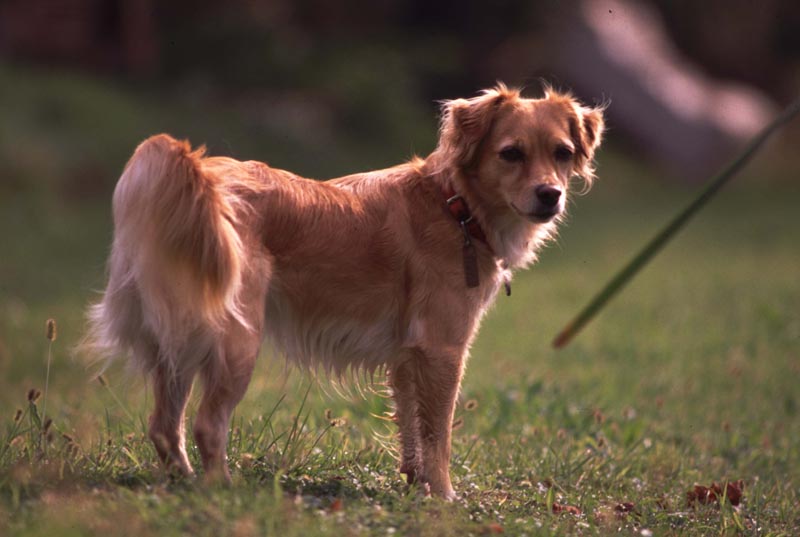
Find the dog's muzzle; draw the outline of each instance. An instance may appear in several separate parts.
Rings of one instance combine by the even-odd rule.
[[[550,185],[538,185],[534,191],[535,197],[530,211],[524,211],[512,203],[512,207],[522,216],[536,223],[545,223],[550,221],[562,212],[562,202],[563,192],[560,188]]]
[[[561,200],[563,193],[561,189],[551,185],[540,185],[535,188],[535,200],[534,209],[530,216],[543,222],[550,221],[561,212]]]

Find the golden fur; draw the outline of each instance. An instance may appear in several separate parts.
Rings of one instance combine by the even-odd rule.
[[[453,414],[467,354],[482,317],[511,271],[534,262],[538,248],[553,232],[562,214],[570,178],[578,175],[588,183],[593,177],[592,159],[603,130],[602,110],[585,108],[569,96],[547,89],[542,99],[527,99],[501,85],[472,98],[444,102],[439,144],[429,157],[387,169],[317,183],[258,162],[206,156],[162,133],[139,145],[120,179],[113,198],[115,234],[109,262],[109,282],[102,300],[90,309],[89,343],[95,353],[111,357],[122,352],[154,382],[155,408],[150,420],[150,435],[165,466],[184,474],[193,474],[185,449],[185,409],[194,376],[202,377],[203,393],[193,430],[206,474],[227,480],[226,441],[231,413],[246,389],[264,336],[293,361],[332,372],[385,369],[394,397],[401,444],[400,470],[434,494],[450,499],[455,495],[449,477],[450,436]],[[485,233],[486,242],[474,238],[480,285],[467,288],[462,253],[464,238],[460,226],[446,210],[442,193],[447,184],[462,196]]]

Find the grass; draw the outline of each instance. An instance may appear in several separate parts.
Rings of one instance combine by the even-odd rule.
[[[600,154],[600,179],[590,195],[577,199],[558,244],[546,250],[539,265],[515,278],[511,297],[500,296],[473,349],[457,415],[452,472],[461,499],[450,505],[408,492],[392,458],[391,424],[381,419],[389,404],[379,393],[342,387],[289,370],[265,352],[246,398],[238,408],[229,442],[234,484],[229,489],[164,478],[144,431],[151,400],[146,387],[115,365],[99,383],[71,351],[83,328],[83,308],[103,282],[103,261],[111,234],[106,194],[75,199],[64,195],[64,176],[33,159],[17,158],[16,187],[0,187],[0,239],[4,253],[0,268],[0,533],[7,535],[389,535],[523,535],[601,535],[618,532],[634,535],[795,535],[800,533],[800,392],[796,389],[800,368],[800,248],[800,227],[796,215],[800,186],[782,179],[797,163],[762,158],[706,208],[568,348],[557,352],[549,347],[554,335],[621,264],[694,194],[683,186],[645,180],[656,173],[612,146]],[[34,141],[42,137],[59,168],[74,170],[75,148],[103,127],[69,122],[60,135],[19,112],[44,94],[41,76],[5,70],[18,87],[41,88],[19,93],[18,118]],[[160,120],[146,117],[169,108],[170,101],[80,79],[67,82],[48,79],[48,84],[90,88],[103,117],[118,118],[122,132],[130,122],[141,122],[141,130],[158,129]],[[736,508],[727,501],[688,507],[687,494],[695,486],[743,479],[744,499]],[[58,321],[58,338],[53,342],[47,408],[50,425],[41,421],[48,351],[45,324],[49,317]],[[85,157],[103,163],[100,155],[117,152],[124,161],[123,132],[96,139],[100,149],[86,149]],[[0,154],[13,155],[12,144],[7,123],[0,140]],[[581,513],[557,512],[559,506],[576,506]],[[185,112],[179,110],[167,119],[179,124]],[[211,123],[195,125],[199,132],[212,132]],[[117,112],[142,108],[142,115]]]

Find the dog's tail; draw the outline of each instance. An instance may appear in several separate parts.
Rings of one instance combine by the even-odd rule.
[[[195,337],[209,340],[208,333],[218,331],[233,318],[244,324],[238,306],[244,259],[242,242],[237,230],[238,199],[226,188],[223,178],[202,169],[203,148],[193,151],[188,143],[163,134],[149,138],[138,147],[126,167],[114,191],[113,206],[115,234],[109,265],[109,283],[101,302],[89,311],[90,331],[87,341],[94,352],[108,356],[128,349],[138,356],[137,347],[146,343],[163,360],[174,362]]]

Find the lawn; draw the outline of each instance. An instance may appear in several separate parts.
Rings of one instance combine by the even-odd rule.
[[[797,535],[800,531],[800,276],[800,186],[796,181],[797,163],[761,156],[692,222],[568,348],[557,352],[549,346],[556,333],[642,244],[691,197],[695,187],[658,180],[661,175],[612,140],[599,154],[599,179],[590,194],[575,199],[567,225],[536,267],[515,277],[510,298],[503,295],[485,320],[471,357],[457,414],[452,473],[459,500],[449,505],[408,491],[396,469],[387,402],[380,383],[346,382],[339,385],[289,368],[265,350],[247,396],[237,410],[230,441],[231,487],[205,487],[202,482],[170,481],[161,472],[144,431],[151,399],[145,384],[114,364],[99,381],[73,347],[82,334],[84,307],[103,286],[103,265],[111,233],[108,195],[114,178],[139,136],[186,122],[188,134],[208,141],[216,153],[303,164],[302,147],[283,139],[272,157],[269,132],[250,142],[240,116],[222,110],[210,119],[193,119],[191,105],[93,81],[56,79],[4,68],[1,101],[0,154],[16,166],[0,187],[0,532],[5,535],[390,535],[556,535],[621,533],[635,535]],[[338,173],[375,165],[358,157],[353,140],[336,159],[323,150],[313,166]],[[711,487],[716,481],[726,497],[687,502],[696,485]],[[88,90],[97,113],[90,122],[76,107]],[[57,319],[59,336],[51,344],[45,336],[46,319]],[[383,165],[408,157],[404,145]],[[44,392],[48,352],[52,358],[46,402]],[[102,176],[100,187],[82,179],[92,173]],[[213,125],[226,125],[217,139]]]

